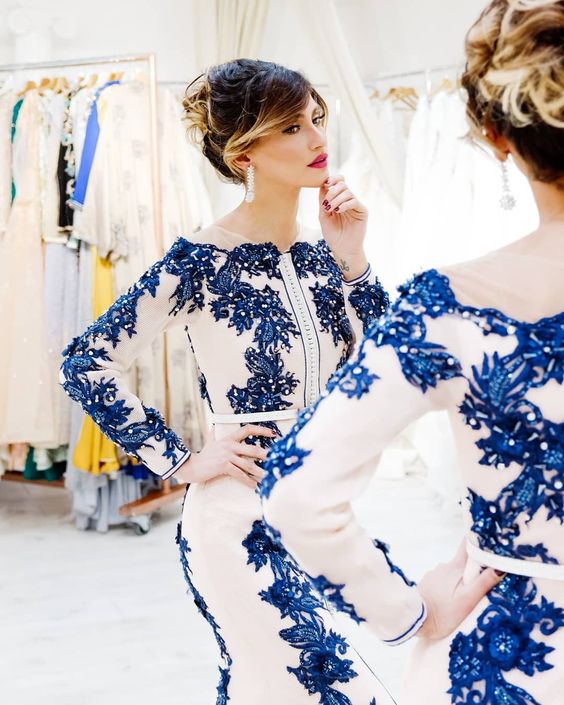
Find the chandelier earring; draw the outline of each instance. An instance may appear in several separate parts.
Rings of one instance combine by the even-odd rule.
[[[253,165],[251,165],[247,168],[246,177],[246,189],[245,202],[249,203],[253,202],[255,197],[255,170]]]
[[[502,194],[499,202],[502,209],[507,211],[515,209],[516,204],[516,199],[511,191],[509,181],[509,174],[506,160],[501,163],[502,173]]]

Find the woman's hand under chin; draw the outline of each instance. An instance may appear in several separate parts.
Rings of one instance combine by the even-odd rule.
[[[368,217],[368,212],[364,205],[360,203],[347,186],[342,176],[335,176],[327,179],[320,189],[319,196],[319,202],[320,206],[319,217],[322,233],[333,254],[345,280],[351,280],[361,275],[367,269],[368,264],[364,250],[364,241],[366,233]]]

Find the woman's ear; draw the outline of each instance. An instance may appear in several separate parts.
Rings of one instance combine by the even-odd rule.
[[[505,161],[511,152],[511,146],[509,141],[505,137],[498,134],[492,126],[488,126],[483,129],[483,135],[489,143],[493,150],[496,158],[500,161]]]
[[[251,159],[248,154],[244,154],[234,160],[234,164],[239,168],[245,172],[251,164]]]

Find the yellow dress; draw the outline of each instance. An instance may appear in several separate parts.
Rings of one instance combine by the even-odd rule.
[[[75,466],[95,475],[117,471],[120,467],[116,447],[110,440],[105,437],[89,416],[85,416],[78,441],[74,452],[73,459]],[[112,269],[110,262],[106,259],[102,259],[94,247],[93,302],[93,319],[96,320],[113,302]]]

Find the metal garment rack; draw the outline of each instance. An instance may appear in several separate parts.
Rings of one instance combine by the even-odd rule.
[[[164,246],[158,134],[157,82],[155,53],[114,56],[68,60],[60,60],[32,63],[23,63],[0,66],[0,74],[9,74],[25,72],[77,68],[92,68],[105,65],[123,65],[139,63],[146,64],[148,73],[150,116],[152,179],[152,188],[156,245],[160,258],[164,253]],[[180,483],[172,487],[170,480],[163,480],[158,490],[148,493],[145,497],[120,507],[119,513],[126,518],[149,513],[182,496],[186,486]],[[54,487],[65,487],[62,480],[51,482],[39,480],[25,480],[19,472],[8,471],[3,476],[4,481],[29,482]],[[165,332],[163,357],[164,361],[165,407],[165,415],[168,419],[170,409],[168,385],[167,341]]]
[[[451,64],[447,65],[439,66],[426,69],[415,70],[406,72],[389,74],[377,74],[373,80],[376,83],[381,81],[394,80],[400,78],[410,78],[418,76],[424,76],[441,72],[447,72],[463,68],[463,64]],[[374,87],[372,81],[369,87]]]

